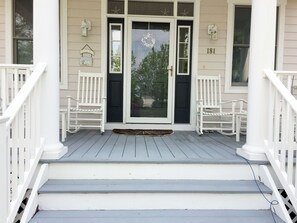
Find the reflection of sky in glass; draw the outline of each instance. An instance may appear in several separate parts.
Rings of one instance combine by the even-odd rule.
[[[121,31],[119,31],[113,30],[112,33],[112,40],[115,41],[120,41],[121,39]]]
[[[144,58],[152,51],[152,48],[144,46],[141,39],[149,33],[151,37],[155,39],[155,44],[153,48],[156,51],[160,51],[161,45],[168,45],[169,43],[169,31],[167,30],[155,30],[133,29],[132,36],[132,49],[133,55],[136,59],[135,64],[135,68],[139,67],[139,65]]]

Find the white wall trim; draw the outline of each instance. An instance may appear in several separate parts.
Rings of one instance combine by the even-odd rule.
[[[192,46],[192,59],[191,64],[192,62],[191,91],[191,96],[190,119],[190,123],[193,128],[195,128],[196,124],[196,96],[196,76],[198,75],[199,71],[199,39],[200,31],[199,33],[200,27],[200,14],[201,2],[202,1],[198,0],[194,2],[194,16],[193,25]]]
[[[68,30],[67,32],[68,26],[68,15],[67,11],[68,5],[68,1],[66,0],[60,0],[60,49],[61,65],[60,69],[61,76],[60,85],[60,89],[68,89],[68,37]]]
[[[107,68],[108,70],[107,59],[108,52],[107,43],[107,33],[108,29],[107,24],[107,0],[101,0],[101,34],[100,32],[101,38],[101,73],[103,74],[105,81],[105,86],[103,98],[107,98],[107,86],[108,82],[107,81]],[[104,113],[107,114],[107,104],[105,104],[104,109],[105,109]],[[105,124],[107,120],[107,115],[105,115],[104,120]],[[105,100],[105,103],[107,103],[107,100]]]
[[[10,64],[12,64],[13,60],[13,47],[12,42],[13,36],[12,32],[13,22],[12,18],[13,16],[13,4],[11,0],[5,0],[5,63]]]

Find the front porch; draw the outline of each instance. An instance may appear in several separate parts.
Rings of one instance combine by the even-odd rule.
[[[245,160],[236,154],[236,149],[241,148],[245,141],[245,136],[241,135],[241,141],[236,143],[235,136],[225,136],[215,132],[210,133],[206,133],[200,136],[194,131],[175,131],[170,135],[158,136],[128,135],[118,134],[114,133],[110,130],[101,135],[99,131],[91,130],[82,130],[67,137],[64,145],[68,147],[68,152],[61,158],[57,160],[46,160],[49,162],[114,162],[159,163],[159,162],[170,163],[246,163]]]

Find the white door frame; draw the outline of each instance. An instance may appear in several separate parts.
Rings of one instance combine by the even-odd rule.
[[[174,18],[153,18],[130,16],[127,21],[128,25],[126,43],[127,48],[126,52],[127,52],[125,61],[126,67],[125,72],[126,73],[125,80],[126,78],[124,89],[125,87],[125,96],[126,100],[124,100],[126,109],[125,116],[125,123],[147,123],[168,124],[172,124],[174,115],[174,105],[173,101],[174,95],[175,60],[175,55],[176,49],[175,45],[176,27],[176,22]],[[135,117],[131,117],[131,59],[131,55],[132,23],[134,22],[149,22],[170,23],[170,33],[169,56],[169,66],[173,66],[172,67],[171,75],[168,74],[168,93],[167,114],[167,118],[155,118]]]

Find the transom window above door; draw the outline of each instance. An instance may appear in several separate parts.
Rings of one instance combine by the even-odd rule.
[[[117,14],[124,15],[126,11],[126,13],[130,15],[141,15],[164,16],[173,16],[178,15],[176,16],[193,17],[194,15],[194,2],[180,2],[177,0],[167,1],[153,0],[149,1],[139,0],[108,0],[108,4],[107,13],[110,14]],[[125,5],[129,6],[125,11]],[[177,2],[177,6],[175,9],[175,2]],[[127,4],[124,3],[127,2]]]

